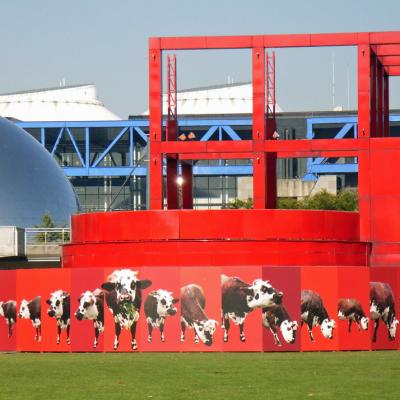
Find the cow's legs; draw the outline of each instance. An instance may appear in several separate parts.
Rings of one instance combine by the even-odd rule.
[[[132,350],[137,350],[138,346],[137,347],[136,336],[136,332],[137,322],[134,322],[131,327],[131,344]]]
[[[8,323],[8,330],[9,330],[8,334],[8,338],[11,338],[12,334],[12,327],[13,323],[12,320],[9,320]]]
[[[374,323],[374,330],[372,340],[374,342],[376,342],[377,328],[378,330],[379,323],[379,319],[376,319]]]
[[[348,330],[349,334],[351,332],[351,328],[352,322],[353,322],[351,318],[349,319]]]
[[[307,325],[308,329],[309,337],[312,342],[314,341],[314,338],[312,332],[313,324],[312,319],[311,321],[307,321]]]
[[[99,333],[99,329],[96,325],[94,328],[95,336],[93,347],[96,348],[98,344]]]
[[[67,337],[67,344],[70,345],[70,325],[68,324],[66,329]]]
[[[57,324],[57,338],[56,340],[57,344],[60,344],[61,327],[58,322]]]
[[[273,335],[274,339],[275,345],[279,346],[283,346],[282,345],[277,334],[276,329],[274,330],[273,328],[269,328],[272,335]]]
[[[230,324],[229,317],[228,318],[224,317],[223,319],[223,323],[224,335],[223,340],[224,342],[228,342],[228,333],[230,328]]]
[[[185,340],[185,333],[186,325],[184,321],[181,321],[181,339],[180,337],[181,342],[184,342]]]
[[[244,332],[244,323],[245,322],[239,324],[240,337],[240,341],[245,343],[246,339]]]
[[[153,327],[151,323],[149,321],[148,323],[148,342],[151,343],[152,341],[152,333]]]
[[[164,322],[161,322],[160,325],[159,330],[160,328],[160,337],[162,342],[166,341],[165,340],[164,331]]]
[[[118,321],[117,323],[116,321],[115,326],[115,335],[114,346],[114,350],[118,350],[117,349],[119,345],[119,338],[121,331],[121,327]]]

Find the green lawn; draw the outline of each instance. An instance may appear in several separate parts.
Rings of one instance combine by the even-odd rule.
[[[248,400],[281,399],[400,399],[400,352],[381,352],[290,353],[161,353],[115,354],[0,354],[0,399],[14,400],[91,399],[101,400],[124,399],[183,399],[187,400],[204,399],[244,399]]]

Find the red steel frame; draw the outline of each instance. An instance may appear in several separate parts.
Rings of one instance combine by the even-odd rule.
[[[191,164],[185,164],[185,160],[244,158],[253,160],[253,185],[254,207],[258,209],[274,208],[276,199],[276,157],[357,156],[359,161],[359,185],[360,239],[369,241],[371,237],[371,179],[369,175],[370,163],[370,138],[389,136],[389,76],[400,76],[400,32],[366,32],[360,33],[310,34],[284,35],[172,37],[149,38],[149,95],[150,117],[150,209],[158,210],[163,208],[163,188],[162,165],[163,157],[167,158],[167,171],[174,169],[167,176],[167,193],[175,192],[176,180],[175,164],[180,160],[184,162],[182,170],[184,182],[182,189],[182,208],[192,208],[192,195],[191,191],[192,173]],[[252,140],[236,142],[182,142],[171,140],[168,133],[166,141],[162,137],[162,52],[166,50],[243,49],[252,49],[253,121]],[[275,129],[275,120],[269,111],[267,102],[271,98],[267,92],[269,72],[265,70],[274,65],[274,57],[266,59],[265,52],[266,48],[318,47],[321,46],[358,46],[358,138],[338,140],[303,140],[291,141],[283,140],[275,141],[272,136]],[[176,139],[176,119],[172,122],[169,115],[167,123],[167,132],[173,132]],[[176,208],[178,203],[174,195],[167,195],[168,208]]]

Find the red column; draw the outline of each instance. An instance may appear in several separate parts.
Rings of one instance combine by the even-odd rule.
[[[150,150],[149,169],[148,171],[149,175],[150,191],[149,208],[155,210],[163,209],[163,195],[162,186],[163,182],[162,169],[161,143],[162,135],[162,53],[160,47],[159,39],[150,39],[149,46],[149,110],[150,114],[149,119],[150,127],[149,132]]]
[[[389,115],[390,111],[389,102],[389,77],[384,71],[383,80],[383,136],[387,137],[390,135],[389,122]]]
[[[378,95],[377,90],[377,58],[373,52],[371,52],[371,117],[370,121],[371,125],[371,129],[370,136],[373,137],[379,136],[377,134],[377,99]]]
[[[377,122],[376,124],[377,136],[381,137],[384,136],[383,131],[383,113],[384,95],[383,91],[384,79],[383,74],[384,72],[383,67],[380,61],[378,59],[377,64]]]
[[[371,131],[371,59],[371,52],[369,44],[363,44],[358,46],[358,137],[361,138],[370,137]]]
[[[179,209],[178,198],[178,188],[177,184],[178,172],[178,161],[176,155],[167,155],[166,162],[166,191],[167,205],[167,209]]]
[[[358,137],[361,138],[369,139],[371,135],[371,50],[369,44],[362,44],[358,46]],[[368,149],[359,152],[358,161],[359,172],[358,173],[359,209],[360,217],[360,240],[365,241],[369,241],[371,237],[371,191],[370,176],[369,172],[370,168],[370,153]],[[373,115],[374,119],[377,116]]]
[[[182,170],[182,209],[193,209],[193,179],[192,164],[188,162],[182,162],[181,168]]]

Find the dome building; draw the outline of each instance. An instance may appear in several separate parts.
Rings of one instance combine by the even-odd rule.
[[[0,226],[17,226],[22,228],[39,225],[44,214],[49,213],[56,225],[69,225],[70,216],[77,211],[78,205],[75,193],[70,183],[62,170],[50,154],[29,134],[9,121],[0,117],[0,185],[1,189],[0,200]]]

